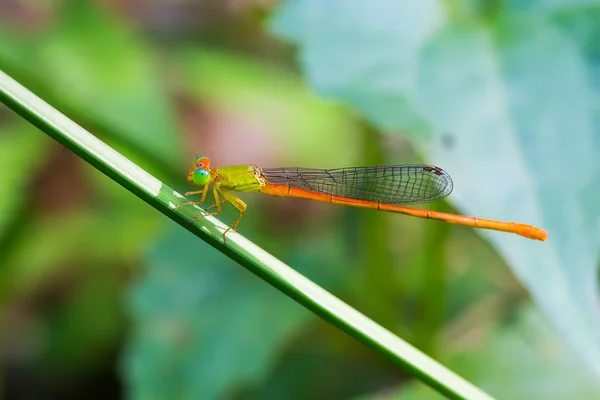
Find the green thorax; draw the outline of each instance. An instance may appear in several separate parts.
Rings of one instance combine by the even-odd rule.
[[[239,166],[230,166],[218,168],[216,172],[215,185],[218,185],[222,189],[231,190],[241,192],[258,192],[265,184],[265,180],[262,174],[261,168],[255,165],[241,165]]]

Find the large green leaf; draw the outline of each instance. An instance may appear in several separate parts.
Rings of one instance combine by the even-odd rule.
[[[400,126],[415,133],[427,129],[426,122],[413,108],[410,101],[410,90],[414,84],[418,61],[417,56],[424,41],[445,19],[435,0],[401,3],[391,0],[378,0],[373,2],[349,1],[335,1],[324,4],[315,0],[287,1],[274,19],[274,30],[279,34],[297,43],[300,47],[299,58],[304,68],[304,72],[312,87],[322,94],[346,101],[385,129],[396,129]]]
[[[600,149],[600,126],[598,93],[594,91],[591,59],[579,39],[589,36],[571,34],[569,27],[578,24],[556,23],[554,12],[565,11],[560,3],[539,1],[527,9],[515,5],[496,10],[483,9],[480,17],[460,1],[445,9],[439,1],[405,2],[379,0],[370,2],[344,1],[291,0],[285,3],[273,21],[274,30],[299,45],[299,56],[309,81],[318,92],[347,102],[383,128],[426,134],[419,137],[419,146],[430,161],[442,165],[454,176],[456,187],[452,200],[464,211],[478,216],[536,224],[549,230],[550,240],[546,243],[537,243],[509,234],[481,231],[507,260],[541,308],[566,338],[600,375],[600,324],[597,319],[596,268],[599,229],[600,169],[597,159]],[[588,20],[589,32],[597,32],[600,19]],[[568,10],[572,17],[576,5],[572,4]]]
[[[136,326],[125,360],[125,367],[130,394],[136,399],[207,399],[220,398],[230,391],[261,379],[273,368],[277,353],[311,317],[307,312],[288,298],[282,298],[280,294],[246,271],[240,270],[234,262],[215,251],[209,245],[200,243],[189,233],[179,229],[169,233],[149,255],[143,278],[132,291],[128,302]]]

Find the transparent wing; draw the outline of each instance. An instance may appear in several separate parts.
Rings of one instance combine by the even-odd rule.
[[[426,203],[441,199],[449,195],[454,187],[451,177],[439,167],[428,165],[391,165],[389,166],[363,167],[354,167],[325,170],[321,169],[297,168],[267,168],[263,170],[268,183],[273,184],[285,185],[318,193],[330,194],[348,198],[394,204]]]

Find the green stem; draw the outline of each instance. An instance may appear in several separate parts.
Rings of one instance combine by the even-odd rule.
[[[0,100],[17,113],[156,209],[283,292],[323,318],[394,361],[403,368],[450,398],[491,399],[488,395],[352,308],[318,286],[285,264],[240,235],[235,233],[228,236],[227,245],[223,243],[223,233],[227,226],[212,217],[198,219],[192,223],[188,222],[200,210],[195,207],[183,207],[175,210],[176,205],[185,201],[183,197],[111,148],[43,101],[0,70]]]

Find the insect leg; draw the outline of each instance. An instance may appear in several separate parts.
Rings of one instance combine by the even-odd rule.
[[[204,186],[202,190],[197,191],[187,192],[183,195],[186,196],[199,194],[203,194],[200,200],[196,202],[190,202],[182,203],[176,206],[175,209],[176,209],[182,206],[187,206],[201,204],[205,201],[206,197],[210,184],[211,183],[209,183]]]
[[[240,214],[230,227],[224,232],[224,241],[226,245],[226,239],[225,235],[232,229],[237,232],[237,226],[244,215],[247,208],[246,203],[236,196],[231,193],[230,191],[219,189],[219,192],[223,197],[225,201],[229,201],[240,213]]]

